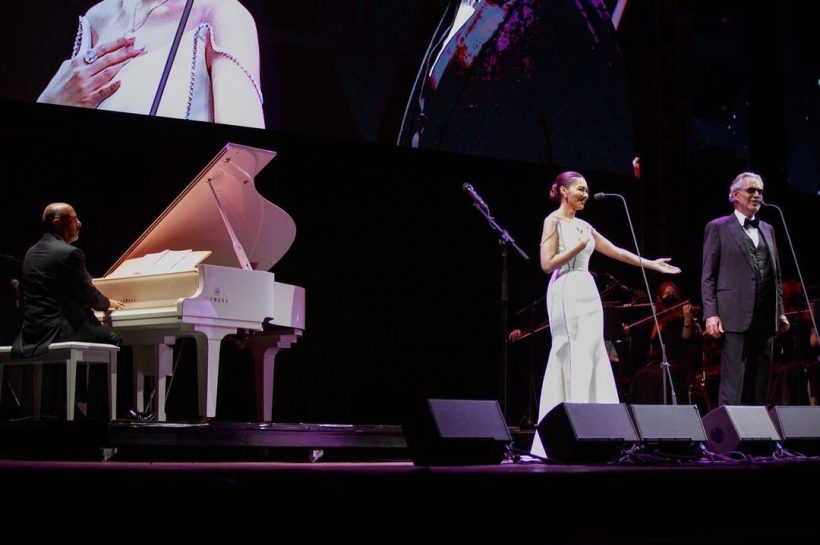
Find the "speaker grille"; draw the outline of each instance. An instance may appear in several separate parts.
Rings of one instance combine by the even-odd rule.
[[[739,437],[743,440],[753,440],[776,441],[781,439],[774,425],[763,407],[751,406],[753,407],[739,406],[728,408],[728,413]]]
[[[511,441],[511,437],[498,403],[494,400],[465,400],[429,399],[427,402],[440,436],[444,438],[457,439],[485,439],[503,441]]]
[[[705,442],[707,438],[700,415],[696,406],[692,405],[630,405],[629,409],[641,440],[652,443],[670,442]]]
[[[820,454],[820,406],[776,406],[769,409],[769,414],[783,440],[783,446],[792,451],[805,454],[816,455]]]
[[[820,439],[820,406],[775,406],[770,409],[770,415],[778,430],[782,438],[786,441],[796,439]]]
[[[538,433],[549,458],[563,463],[601,463],[616,459],[625,444],[638,441],[638,437],[624,404],[570,403],[562,403],[551,410],[538,425]]]
[[[703,423],[708,437],[707,448],[712,451],[722,453],[736,451],[765,454],[770,454],[774,449],[774,443],[781,440],[764,406],[720,406],[703,417]]]
[[[503,414],[496,400],[473,400],[427,399],[417,407],[411,418],[403,424],[403,430],[411,457],[415,465],[487,465],[498,464],[502,461],[511,439]]]

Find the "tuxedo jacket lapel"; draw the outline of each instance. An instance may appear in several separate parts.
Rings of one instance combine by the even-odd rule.
[[[761,222],[759,225],[759,229],[760,233],[767,245],[773,270],[776,276],[779,275],[778,267],[779,263],[774,240],[773,231],[770,225]]]
[[[748,237],[743,228],[733,214],[727,217],[728,228],[743,255],[751,268],[756,270],[757,266],[749,249]]]

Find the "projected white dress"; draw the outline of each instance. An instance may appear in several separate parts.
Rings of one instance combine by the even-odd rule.
[[[594,239],[590,236],[587,246],[569,262],[553,272],[547,290],[547,307],[552,343],[541,391],[538,422],[553,408],[563,402],[592,403],[618,403],[619,399],[611,366],[603,341],[603,311],[600,297],[594,279],[588,270],[588,264],[595,247]],[[591,234],[591,226],[582,220],[575,218],[569,221],[559,220],[557,229],[559,253],[577,244],[581,231]],[[540,438],[536,432],[532,449],[533,454],[545,456],[545,451]]]
[[[213,92],[210,75],[206,63],[206,48],[210,47],[213,51],[234,63],[250,80],[261,102],[262,98],[260,87],[250,73],[231,52],[220,49],[214,41],[214,30],[209,23],[201,23],[183,34],[157,113],[160,116],[214,122]],[[171,47],[169,42],[166,46],[152,49],[128,62],[119,72],[116,78],[123,82],[119,90],[99,105],[98,109],[121,112],[149,114]],[[84,55],[87,50],[93,47],[89,20],[81,16],[77,43],[72,56]]]

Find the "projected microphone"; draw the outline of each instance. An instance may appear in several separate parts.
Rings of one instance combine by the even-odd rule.
[[[663,389],[663,403],[666,405],[667,380],[670,388],[672,404],[677,406],[677,399],[666,354],[665,344],[662,337],[662,330],[659,323],[655,304],[650,296],[650,306],[657,333],[657,337],[661,350],[661,359],[660,366],[663,373],[664,381],[662,385]],[[617,197],[622,201],[635,247],[635,252],[637,256],[647,294],[651,294],[646,273],[634,228],[625,198],[621,194],[615,193],[595,193],[593,199],[600,200],[609,197]]]
[[[812,303],[808,296],[808,292],[805,285],[802,274],[786,222],[784,213],[780,207],[776,205],[767,202],[761,201],[762,206],[773,208],[777,210],[780,216],[791,254],[804,296],[806,300],[809,313],[812,323],[813,331],[817,333],[817,326]]]
[[[476,205],[486,210],[489,209],[487,205],[483,200],[481,196],[474,190],[473,186],[469,183],[465,183],[461,186],[465,191],[469,193],[474,200]]]

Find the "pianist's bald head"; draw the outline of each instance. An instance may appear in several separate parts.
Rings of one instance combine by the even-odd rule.
[[[54,232],[55,227],[54,222],[55,219],[60,219],[71,212],[68,211],[73,211],[72,207],[66,203],[59,202],[48,204],[45,208],[42,217],[43,228],[45,232]]]
[[[53,233],[69,243],[76,241],[79,235],[79,229],[81,225],[73,207],[66,203],[58,202],[47,205],[43,212],[42,221],[44,231],[48,233]]]

